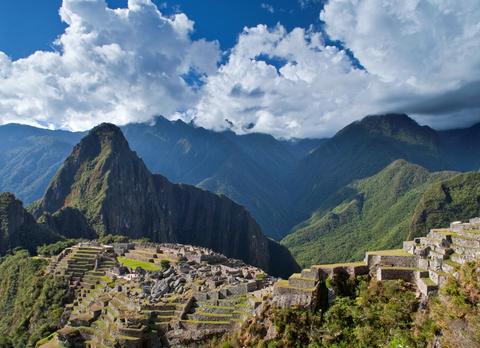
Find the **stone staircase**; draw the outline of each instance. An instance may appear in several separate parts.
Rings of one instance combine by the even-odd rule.
[[[422,293],[426,295],[437,290],[446,280],[449,274],[456,276],[456,272],[464,263],[476,258],[480,257],[480,222],[477,217],[464,224],[457,222],[451,224],[450,228],[446,229],[432,229],[426,237],[415,238],[414,241],[404,242],[404,249],[418,258],[418,263],[428,269],[428,276],[418,278],[417,286]]]
[[[220,299],[215,299],[199,301],[195,300],[190,307],[189,311],[181,322],[182,326],[186,328],[193,328],[199,330],[224,331],[230,329],[235,325],[244,321],[244,320],[253,310],[251,307],[246,295],[235,295]]]

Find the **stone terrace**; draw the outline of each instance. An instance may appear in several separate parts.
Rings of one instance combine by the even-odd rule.
[[[467,223],[455,222],[451,224],[450,228],[440,229],[432,229],[427,236],[403,243],[403,249],[385,250],[367,252],[363,262],[317,265],[312,266],[298,274],[294,274],[287,280],[279,280],[274,287],[274,302],[281,307],[295,306],[312,309],[318,306],[321,287],[327,283],[334,275],[356,276],[368,274],[379,281],[401,279],[416,285],[420,294],[425,297],[437,292],[444,282],[449,274],[456,276],[456,271],[463,263],[480,257],[480,218],[474,218]],[[328,288],[328,301],[331,301],[334,296]]]
[[[118,345],[124,347],[145,347],[182,346],[209,337],[223,335],[250,315],[261,302],[261,298],[273,283],[273,279],[258,268],[246,265],[242,261],[229,259],[208,249],[176,244],[125,243],[108,246],[92,242],[79,244],[66,250],[51,262],[48,270],[60,277],[64,277],[69,282],[74,301],[66,306],[64,314],[66,325],[57,332],[56,341],[69,346],[110,347]],[[51,340],[44,348],[55,343]]]

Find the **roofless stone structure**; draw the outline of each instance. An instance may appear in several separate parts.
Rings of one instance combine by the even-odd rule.
[[[296,306],[311,309],[319,307],[325,302],[331,302],[335,295],[335,290],[329,286],[329,280],[336,277],[345,278],[361,275],[369,275],[378,281],[401,279],[416,285],[420,295],[426,298],[435,293],[443,285],[449,273],[456,277],[458,268],[464,263],[480,257],[480,218],[472,218],[468,223],[452,222],[449,228],[437,229],[432,229],[426,237],[416,238],[412,241],[404,241],[402,249],[373,251],[367,252],[364,261],[351,263],[315,265],[291,276],[288,280],[279,280],[274,287],[274,302],[281,307]]]

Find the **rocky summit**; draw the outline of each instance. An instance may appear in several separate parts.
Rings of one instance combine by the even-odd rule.
[[[216,251],[259,267],[272,274],[286,276],[297,270],[298,266],[286,248],[267,238],[263,235],[258,224],[244,208],[222,195],[217,195],[190,185],[174,184],[162,176],[151,174],[141,159],[130,148],[120,129],[112,124],[103,124],[96,127],[77,144],[55,176],[42,199],[34,203],[31,210],[36,217],[48,223],[49,227],[70,238],[90,238],[107,234],[118,234],[133,238],[145,237],[155,242],[172,242],[196,245],[210,248]]]

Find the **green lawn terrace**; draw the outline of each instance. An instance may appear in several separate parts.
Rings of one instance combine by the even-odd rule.
[[[356,262],[319,265],[314,265],[300,273],[293,274],[288,280],[279,280],[274,287],[274,302],[281,307],[289,307],[293,306],[311,309],[316,308],[321,300],[322,286],[328,287],[329,280],[336,276],[351,277],[368,274],[372,278],[380,281],[401,279],[416,285],[420,295],[427,297],[437,292],[449,276],[456,276],[457,269],[464,263],[480,257],[480,218],[475,218],[466,223],[458,222],[453,222],[449,228],[437,229],[432,229],[426,237],[416,238],[412,241],[404,241],[402,249],[367,251],[364,261]]]

